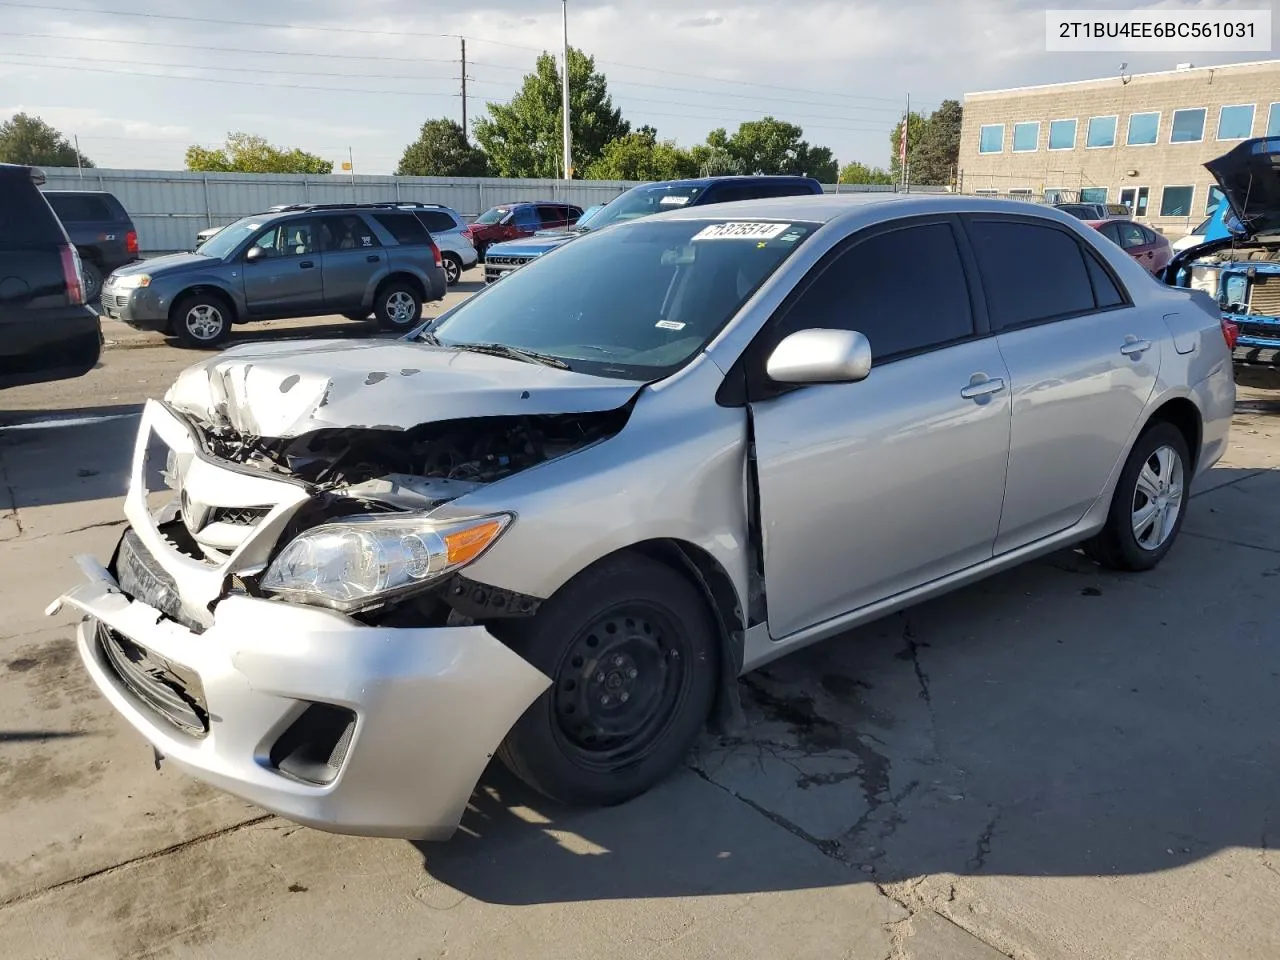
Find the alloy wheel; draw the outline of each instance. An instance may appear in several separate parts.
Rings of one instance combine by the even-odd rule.
[[[386,315],[391,322],[397,325],[402,325],[410,323],[415,319],[416,309],[416,303],[410,294],[402,290],[392,293],[386,300]]]
[[[222,333],[225,323],[222,313],[215,305],[203,303],[191,307],[185,315],[184,324],[186,329],[194,339],[204,342],[215,340]]]
[[[1173,532],[1183,505],[1185,491],[1183,462],[1178,452],[1168,445],[1163,445],[1154,450],[1138,474],[1131,509],[1132,530],[1137,543],[1143,550],[1157,551]]]

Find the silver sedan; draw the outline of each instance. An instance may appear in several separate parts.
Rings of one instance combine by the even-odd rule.
[[[1163,286],[1096,232],[1059,210],[978,198],[867,195],[758,201],[676,211],[591,234],[550,253],[399,341],[241,346],[194,366],[144,412],[125,511],[130,525],[109,564],[83,559],[87,580],[59,599],[85,613],[77,641],[86,667],[106,697],[159,753],[194,775],[281,814],[328,830],[407,837],[449,837],[492,754],[547,796],[578,804],[617,804],[646,791],[678,765],[714,713],[731,709],[738,675],[818,640],[1048,552],[1079,544],[1102,566],[1138,572],[1155,567],[1175,545],[1192,483],[1224,453],[1235,393],[1225,329],[1206,295]],[[174,497],[165,508],[148,507],[148,460],[160,455]]]

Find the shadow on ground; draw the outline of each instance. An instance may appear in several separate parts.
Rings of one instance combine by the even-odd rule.
[[[1280,537],[1270,531],[1280,519],[1280,472],[1237,471],[1233,482],[1197,496],[1180,544],[1156,572],[1124,575],[1103,571],[1074,550],[1063,552],[779,660],[739,682],[747,723],[726,736],[706,736],[684,771],[647,796],[612,810],[575,810],[549,803],[496,766],[487,771],[458,837],[448,844],[418,845],[430,876],[482,901],[514,904],[732,893],[861,880],[890,883],[928,875],[1110,876],[1153,873],[1195,862],[1232,846],[1255,850],[1261,867],[1280,875],[1269,850],[1280,841],[1280,739],[1275,736],[1280,650],[1274,639],[1274,599],[1280,579]],[[803,840],[841,869],[821,876],[763,856],[762,834],[781,829]],[[753,817],[754,831],[724,823],[725,796]]]

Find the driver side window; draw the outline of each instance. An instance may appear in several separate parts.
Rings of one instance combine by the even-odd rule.
[[[311,254],[315,249],[310,221],[303,220],[280,223],[266,229],[252,242],[250,249],[257,248],[263,250],[266,258],[275,258]]]

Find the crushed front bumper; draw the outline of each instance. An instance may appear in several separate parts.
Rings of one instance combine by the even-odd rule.
[[[162,756],[194,776],[286,818],[337,833],[444,840],[455,830],[477,780],[508,730],[551,681],[481,627],[400,628],[369,626],[332,611],[226,592],[239,565],[255,556],[298,502],[298,492],[266,478],[238,476],[196,453],[186,490],[232,500],[240,483],[245,497],[278,504],[225,562],[216,566],[179,553],[160,534],[144,500],[147,447],[153,434],[181,454],[192,454],[192,438],[171,414],[153,401],[144,414],[127,504],[129,549],[162,574],[147,587],[136,566],[117,575],[91,558],[79,558],[87,580],[55,600],[49,613],[69,605],[86,615],[77,630],[78,650],[89,674],[108,701]],[[120,581],[139,593],[149,589],[156,597],[130,596]]]

